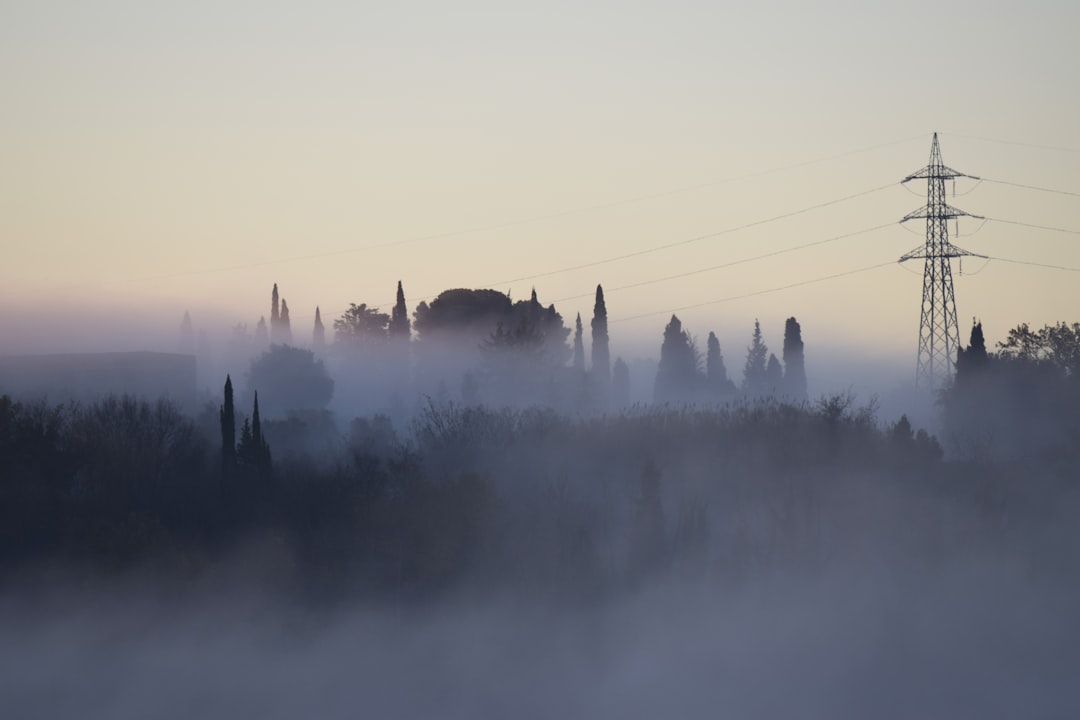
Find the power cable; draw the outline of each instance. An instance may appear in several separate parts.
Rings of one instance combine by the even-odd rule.
[[[892,227],[896,223],[889,223],[870,228],[807,243],[720,264],[685,272],[637,282],[605,289],[605,293],[609,294],[618,291],[640,287],[670,280],[682,278],[748,263],[782,255],[806,249]],[[591,296],[592,292],[559,298],[553,301],[557,303]]]
[[[893,260],[826,276],[743,294],[688,305],[666,310],[650,312],[611,320],[612,323],[625,322],[653,316],[676,312],[753,297],[840,278],[874,270],[895,264]]]

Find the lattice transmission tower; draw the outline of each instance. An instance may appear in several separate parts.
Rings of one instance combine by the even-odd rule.
[[[945,181],[960,178],[979,179],[954,170],[943,164],[937,133],[934,133],[929,165],[905,178],[902,183],[920,179],[927,179],[927,202],[925,206],[904,216],[901,223],[919,219],[926,219],[926,244],[903,255],[898,262],[924,259],[923,291],[916,376],[916,388],[923,390],[933,390],[943,387],[951,377],[960,343],[951,266],[951,259],[966,256],[985,258],[949,243],[948,222],[962,216],[983,219],[948,205],[946,201]]]

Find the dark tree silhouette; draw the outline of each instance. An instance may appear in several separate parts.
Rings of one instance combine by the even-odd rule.
[[[729,379],[721,351],[718,339],[714,332],[710,332],[707,339],[706,372],[707,387],[712,398],[735,394],[735,384]]]
[[[248,377],[248,388],[252,391],[256,388],[263,388],[266,401],[263,408],[271,417],[283,417],[288,411],[323,410],[333,396],[334,382],[329,376],[322,360],[316,359],[312,351],[285,345],[275,345],[252,362]]]
[[[782,384],[783,380],[783,369],[779,360],[774,353],[770,353],[768,362],[766,368],[766,387],[770,393],[776,393]]]
[[[224,390],[223,404],[219,410],[221,430],[221,452],[222,470],[224,474],[228,475],[236,463],[236,432],[233,387],[231,381],[231,377],[227,375]]]
[[[292,344],[292,338],[291,325],[288,305],[284,298],[281,299],[281,308],[279,322],[279,339],[275,341],[285,344]]]
[[[626,407],[630,402],[630,384],[629,369],[627,365],[620,357],[614,361],[612,371],[612,400],[616,408]]]
[[[744,367],[742,387],[745,392],[754,395],[768,393],[767,363],[768,349],[763,340],[759,321],[755,319],[751,345],[748,347],[746,363]]]
[[[591,369],[594,377],[601,383],[602,387],[606,387],[610,381],[610,356],[607,311],[602,286],[598,284],[596,292],[593,317],[591,323],[592,342],[591,349]]]
[[[384,346],[389,337],[387,328],[390,322],[390,316],[384,313],[379,312],[378,308],[370,308],[365,304],[357,305],[353,303],[340,318],[334,321],[335,337],[334,341],[337,346],[348,349],[360,349]]]
[[[399,279],[397,287],[396,303],[392,310],[391,316],[388,322],[388,333],[391,339],[407,343],[411,336],[411,324],[408,313],[402,284]]]
[[[513,304],[509,297],[495,290],[450,289],[442,292],[429,304],[421,301],[414,314],[414,326],[421,341],[441,339],[475,338],[477,343],[489,335],[500,321],[506,322],[511,315]]]
[[[272,291],[272,303],[270,321],[270,339],[271,343],[281,343],[279,331],[280,323],[280,304],[278,287],[275,282]]]
[[[253,411],[250,423],[245,419],[241,435],[241,440],[236,451],[237,458],[242,465],[252,468],[260,472],[265,472],[269,470],[272,464],[270,448],[262,433],[262,429],[257,390],[254,394]]]
[[[317,305],[315,316],[313,332],[313,348],[316,352],[320,352],[325,349],[325,328],[321,318],[320,308]]]
[[[805,400],[807,396],[807,388],[804,357],[804,347],[801,335],[801,328],[795,317],[791,317],[786,320],[783,348],[782,352],[784,368],[783,375],[782,394],[794,400]]]
[[[583,326],[580,313],[576,316],[573,344],[573,367],[576,373],[581,374],[585,372],[585,362],[583,342]]]
[[[685,402],[693,400],[700,387],[701,376],[698,367],[698,359],[688,332],[684,331],[680,320],[674,314],[664,331],[657,374],[654,389],[654,402]]]

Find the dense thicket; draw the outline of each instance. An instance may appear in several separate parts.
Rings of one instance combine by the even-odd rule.
[[[180,573],[198,572],[234,544],[256,534],[273,536],[281,558],[274,571],[304,591],[422,597],[454,587],[494,587],[590,596],[632,586],[648,575],[678,573],[736,583],[742,575],[782,568],[812,569],[874,557],[876,562],[930,562],[943,551],[998,534],[1007,517],[1013,538],[1034,513],[1068,494],[1064,468],[946,462],[932,436],[913,432],[906,420],[881,428],[869,408],[857,408],[842,396],[799,407],[771,401],[734,403],[714,410],[648,410],[574,419],[543,409],[517,410],[430,404],[404,438],[384,418],[356,419],[340,440],[335,428],[297,417],[263,423],[266,438],[304,436],[325,441],[317,462],[301,450],[274,454],[274,464],[242,463],[223,473],[218,407],[210,409],[209,434],[167,404],[113,397],[88,406],[55,407],[14,402],[0,399],[0,557],[5,568],[18,569],[48,561],[85,562],[108,569],[148,563]]]

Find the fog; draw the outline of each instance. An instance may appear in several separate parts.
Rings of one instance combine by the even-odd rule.
[[[124,346],[104,325],[67,349],[84,355],[2,358],[0,372],[0,693],[12,717],[619,717],[1074,717],[1080,708],[1074,670],[1080,663],[1080,597],[1078,325],[998,331],[993,346],[976,326],[956,365],[956,376],[938,395],[916,395],[905,378],[906,359],[868,356],[821,343],[792,316],[739,343],[683,328],[674,316],[657,331],[652,356],[615,337],[602,307],[581,326],[534,297],[516,302],[495,291],[454,290],[409,311],[401,300],[390,313],[359,306],[308,331],[274,304],[265,334],[228,322],[205,326],[190,316],[147,346]]]

